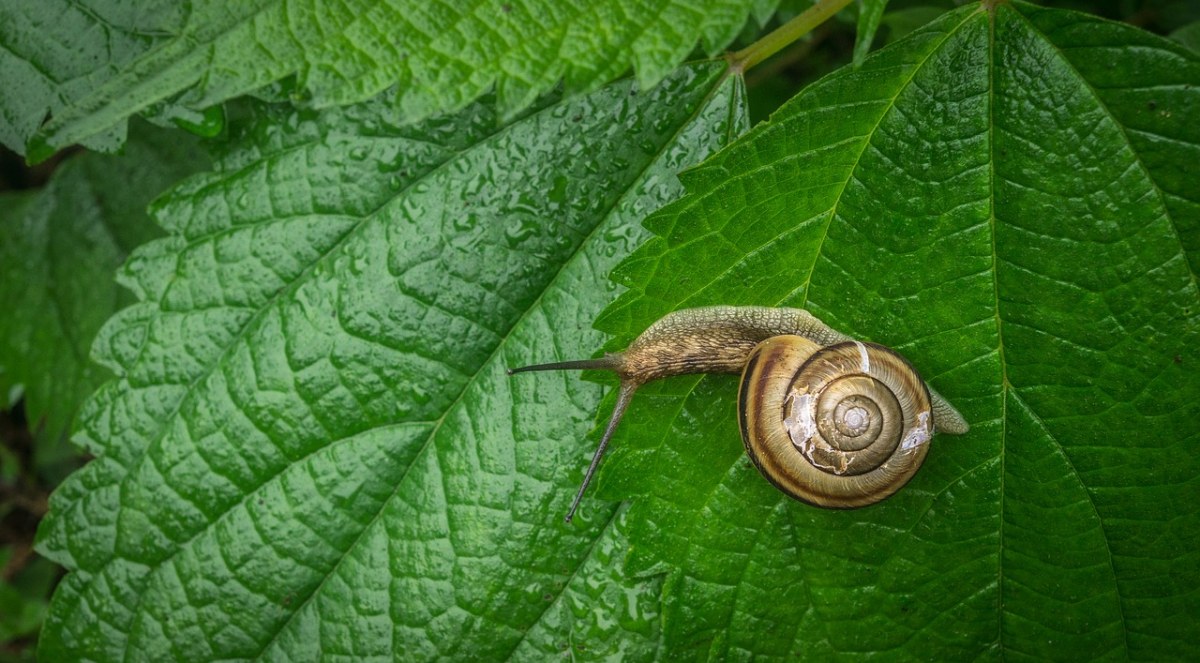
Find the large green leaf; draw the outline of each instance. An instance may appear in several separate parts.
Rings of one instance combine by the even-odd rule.
[[[996,2],[956,10],[872,57],[811,86],[764,124],[683,178],[689,194],[647,222],[656,235],[618,270],[629,289],[600,321],[623,344],[668,310],[710,303],[804,306],[846,333],[898,347],[973,423],[968,437],[937,437],[924,467],[900,493],[878,506],[843,513],[792,502],[766,483],[744,457],[735,418],[735,378],[675,379],[637,396],[601,478],[602,496],[631,499],[629,573],[664,571],[664,651],[680,656],[806,658],[878,656],[898,660],[1197,659],[1200,648],[1200,376],[1195,349],[1200,343],[1200,194],[1194,165],[1200,160],[1200,58],[1168,40],[1083,15]]]
[[[198,111],[294,75],[300,80],[296,97],[320,107],[363,101],[395,85],[392,95],[407,122],[462,108],[494,86],[500,117],[508,118],[563,80],[567,91],[587,91],[634,69],[643,88],[649,88],[676,67],[699,43],[713,56],[735,37],[751,13],[761,22],[769,16],[778,0],[716,0],[701,7],[682,0],[604,0],[580,3],[551,0],[486,0],[479,2],[428,2],[424,0],[327,2],[264,0],[232,3],[195,1],[186,12],[178,8],[149,10],[138,16],[116,0],[103,0],[96,11],[83,12],[60,0],[0,7],[0,25],[11,25],[0,37],[0,51],[11,65],[0,69],[5,89],[38,90],[38,95],[19,94],[19,107],[1,113],[0,138],[13,149],[22,148],[49,105],[54,117],[29,143],[29,157],[38,161],[59,148],[104,132],[116,132],[128,117],[162,101]],[[71,37],[60,39],[55,21],[66,14],[73,21],[60,29]],[[86,78],[77,78],[75,68],[88,66]],[[77,41],[72,37],[81,30],[88,37]],[[93,144],[111,147],[112,140]]]
[[[113,281],[113,273],[133,248],[160,234],[145,212],[149,200],[182,177],[205,168],[208,160],[192,140],[142,125],[132,135],[123,156],[85,154],[66,162],[42,191],[0,194],[0,294],[0,391],[6,392],[15,384],[23,387],[29,421],[44,421],[47,440],[61,436],[82,401],[110,375],[88,359],[92,340],[104,321],[133,299]]]
[[[491,103],[411,128],[383,101],[317,113],[279,107],[262,109],[234,134],[236,148],[210,172],[186,181],[156,203],[152,212],[170,235],[135,250],[121,276],[142,301],[112,318],[98,336],[94,353],[119,376],[88,401],[77,438],[98,457],[57,491],[39,533],[39,551],[72,570],[56,592],[39,647],[45,660],[403,658],[520,658],[540,660],[563,651],[644,659],[658,647],[658,579],[629,579],[619,572],[626,545],[619,507],[608,504],[568,527],[560,522],[583,462],[599,389],[573,380],[509,382],[505,367],[564,354],[587,354],[602,341],[590,323],[613,295],[605,276],[643,237],[639,219],[680,193],[676,171],[698,162],[745,127],[741,87],[720,62],[685,66],[648,93],[625,81],[570,101],[542,101],[524,118],[502,128]]]

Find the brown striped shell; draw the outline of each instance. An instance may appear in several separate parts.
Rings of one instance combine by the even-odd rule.
[[[926,456],[933,433],[932,405],[929,391],[915,370],[902,356],[883,346],[854,340],[823,347],[804,337],[787,335],[769,338],[753,350],[744,368],[739,397],[739,417],[743,441],[750,458],[765,478],[792,497],[815,505],[830,508],[853,508],[873,504],[895,493],[914,475]]]

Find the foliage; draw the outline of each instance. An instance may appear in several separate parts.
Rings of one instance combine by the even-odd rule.
[[[646,221],[655,235],[618,270],[627,291],[603,317],[600,327],[625,341],[670,309],[718,303],[806,307],[840,330],[897,347],[961,408],[975,427],[969,437],[941,439],[913,483],[880,507],[845,513],[797,506],[760,480],[738,447],[730,378],[673,386],[661,397],[643,398],[626,417],[638,423],[607,463],[612,498],[633,496],[630,572],[669,566],[663,605],[668,647],[699,647],[709,655],[881,652],[956,660],[994,649],[1035,658],[1186,658],[1195,651],[1197,557],[1200,387],[1192,353],[1200,335],[1200,297],[1196,285],[1200,191],[1182,167],[1200,148],[1200,132],[1186,109],[1197,102],[1200,60],[1183,49],[1126,27],[1077,15],[1014,4],[989,15],[973,6],[948,14],[852,71],[839,72],[807,88],[771,119],[684,178],[690,195]]]
[[[68,426],[78,404],[110,376],[87,358],[93,337],[105,320],[134,300],[127,291],[112,281],[112,274],[132,249],[160,235],[143,211],[151,198],[184,176],[207,167],[207,159],[192,139],[143,126],[127,143],[124,159],[87,154],[66,163],[41,191],[0,193],[0,222],[6,230],[6,241],[0,245],[0,309],[20,313],[0,318],[0,391],[7,392],[18,384],[23,388],[26,412],[33,421],[43,421],[48,438],[58,438]]]
[[[555,10],[532,0],[421,14],[302,6],[281,31],[284,6],[267,2],[243,15],[113,7],[85,18],[114,28],[81,48],[109,53],[84,74],[30,57],[49,82],[7,104],[5,141],[34,139],[31,157],[74,139],[112,149],[128,116],[155,103],[154,119],[207,125],[216,159],[200,163],[176,131],[131,135],[123,156],[70,158],[41,193],[8,194],[3,292],[16,321],[0,328],[0,377],[24,388],[26,409],[61,429],[102,370],[79,362],[84,347],[112,376],[82,404],[73,439],[96,458],[61,485],[39,530],[38,551],[69,569],[50,604],[38,651],[44,660],[406,658],[822,659],[831,658],[1196,658],[1200,609],[1200,377],[1192,350],[1200,339],[1200,193],[1189,170],[1200,152],[1200,56],[1177,43],[1088,15],[1015,3],[967,5],[932,18],[929,6],[862,3],[860,49],[877,27],[890,45],[809,85],[753,130],[740,71],[723,60],[678,63],[701,35],[709,53],[728,45],[750,12],[763,20],[774,3],[724,3],[708,17],[676,18],[689,3],[643,0]],[[898,495],[870,509],[826,512],[787,499],[759,477],[737,443],[733,376],[672,379],[640,391],[576,521],[561,520],[592,450],[604,387],[567,373],[507,377],[504,368],[619,348],[666,311],[712,303],[804,306],[840,330],[899,348],[973,423],[968,437],[936,439],[924,468]],[[43,616],[44,582],[22,593],[0,587],[23,635]],[[104,276],[130,250],[117,278],[136,299],[125,309]],[[161,233],[138,223],[141,207],[172,183],[149,207]],[[11,58],[26,29],[0,32]],[[367,38],[403,20],[394,40]],[[50,124],[29,119],[52,104]],[[262,99],[211,105],[250,92]],[[564,76],[562,92],[538,96]]]
[[[599,538],[617,536],[613,506],[580,530],[539,525],[563,512],[567,495],[553,488],[572,474],[595,402],[595,389],[548,403],[566,420],[552,427],[575,443],[544,436],[551,420],[519,406],[536,392],[511,395],[504,366],[534,357],[555,328],[585,328],[610,296],[604,287],[581,293],[580,284],[596,284],[640,234],[635,222],[678,191],[671,173],[703,158],[740,126],[738,86],[718,64],[686,67],[644,95],[625,82],[573,101],[543,103],[523,119],[498,129],[493,104],[413,127],[393,126],[385,102],[313,114],[280,107],[257,109],[212,172],[186,181],[155,204],[154,215],[171,235],[135,250],[122,276],[143,301],[113,317],[96,339],[95,355],[119,376],[88,401],[77,438],[98,458],[56,492],[41,533],[41,552],[75,570],[58,591],[41,649],[43,656],[111,659],[132,651],[155,660],[202,651],[205,658],[300,657],[312,648],[315,623],[343,612],[350,595],[362,591],[426,596],[423,601],[371,603],[347,625],[367,632],[322,643],[321,650],[355,656],[415,652],[452,656],[467,650],[483,656],[550,649],[562,634],[536,635],[558,617],[541,597],[587,591],[569,586],[582,567],[607,570],[591,556]],[[594,614],[594,624],[570,626],[591,633],[588,646],[625,650],[646,624],[626,639],[607,614]],[[602,602],[619,605],[630,588],[614,585]],[[538,431],[540,443],[515,444],[516,430]],[[578,351],[599,341],[594,332],[568,342]],[[404,632],[370,626],[370,613]]]
[[[299,78],[292,99],[319,107],[363,101],[391,88],[388,98],[409,121],[460,109],[494,86],[500,115],[507,119],[562,80],[569,91],[591,90],[635,67],[642,87],[651,88],[687,56],[700,38],[706,51],[715,55],[734,38],[750,13],[764,21],[778,0],[717,0],[704,3],[704,8],[682,0],[647,0],[565,3],[552,0],[491,0],[475,3],[431,3],[419,0],[385,3],[357,0],[336,3],[257,0],[246,2],[104,2],[89,8],[64,0],[7,4],[0,6],[0,83],[15,92],[0,100],[0,142],[19,151],[27,142],[30,158],[40,161],[61,147],[80,141],[108,151],[122,144],[125,119],[147,109],[163,120],[174,119],[207,136],[217,132],[221,122],[219,103],[292,76]],[[34,134],[47,109],[53,118]]]

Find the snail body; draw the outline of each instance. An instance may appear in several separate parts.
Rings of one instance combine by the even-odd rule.
[[[925,383],[907,360],[887,347],[855,340],[829,327],[807,311],[791,308],[715,306],[680,310],[666,315],[636,338],[625,351],[593,359],[542,364],[515,369],[509,373],[544,370],[595,369],[614,371],[620,379],[617,404],[566,520],[570,521],[628,404],[639,385],[664,377],[698,373],[742,373],[738,411],[743,443],[752,462],[766,479],[791,497],[824,508],[855,508],[875,503],[895,493],[911,478],[925,458],[934,432],[962,434],[970,428],[962,415]]]

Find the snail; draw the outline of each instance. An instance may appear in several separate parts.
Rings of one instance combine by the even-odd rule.
[[[804,309],[716,306],[680,310],[666,315],[643,332],[623,351],[598,358],[532,365],[508,370],[509,374],[545,370],[594,369],[614,371],[620,379],[616,405],[566,518],[570,522],[628,405],[639,385],[668,376],[701,373],[742,373],[737,406],[741,435],[749,458],[765,478],[790,497],[824,508],[855,508],[874,504],[894,494],[912,477],[925,458],[933,433],[964,434],[970,427],[961,414],[923,381],[906,359],[887,347],[854,339],[832,329]]]

